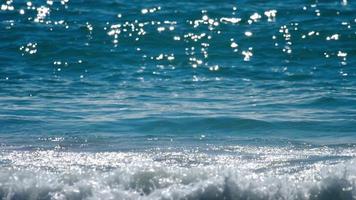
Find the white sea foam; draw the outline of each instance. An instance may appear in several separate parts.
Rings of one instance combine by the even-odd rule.
[[[248,147],[232,146],[230,147],[214,147],[217,154],[199,152],[195,150],[169,151],[156,150],[144,152],[106,152],[96,153],[45,151],[3,151],[0,155],[0,198],[5,199],[328,199],[332,198],[351,199],[356,197],[356,170],[355,159],[356,153],[354,148],[330,148],[322,147],[318,148],[302,149],[278,147]]]

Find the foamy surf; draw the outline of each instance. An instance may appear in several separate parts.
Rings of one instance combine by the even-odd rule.
[[[353,146],[343,147],[338,146],[301,148],[292,146],[286,147],[216,146],[204,151],[197,148],[183,150],[171,149],[153,149],[141,152],[85,152],[43,151],[12,151],[2,150],[0,158],[1,167],[0,174],[0,198],[5,199],[126,199],[356,199],[356,150]]]

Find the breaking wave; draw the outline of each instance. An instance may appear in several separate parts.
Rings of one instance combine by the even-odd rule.
[[[213,147],[214,151],[203,152],[193,149],[182,151],[157,149],[141,152],[98,152],[94,153],[82,152],[38,151],[5,151],[1,152],[0,189],[0,198],[6,199],[152,199],[285,199],[356,199],[356,170],[355,147],[342,148],[336,147],[321,147],[306,149],[291,147],[272,147],[232,146],[230,147]]]

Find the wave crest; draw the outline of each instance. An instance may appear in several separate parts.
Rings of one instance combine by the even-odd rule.
[[[299,199],[303,200],[342,199],[356,199],[356,171],[354,154],[352,149],[336,150],[323,148],[317,149],[308,149],[268,148],[259,150],[252,147],[241,148],[234,155],[226,154],[211,155],[203,153],[184,152],[151,152],[121,153],[115,152],[93,153],[57,152],[53,151],[25,152],[1,152],[0,187],[0,199],[28,199],[138,199],[187,199],[191,200],[200,199],[216,200],[249,199],[261,200],[266,199]],[[336,152],[343,157],[333,158],[332,154]],[[318,159],[316,154],[324,158]]]

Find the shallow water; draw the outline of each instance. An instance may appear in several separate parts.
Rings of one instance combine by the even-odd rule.
[[[205,0],[201,1],[104,1],[82,0],[14,1],[8,0],[1,3],[0,22],[0,198],[5,199],[356,199],[356,85],[356,2],[347,0],[335,1],[224,1]]]

